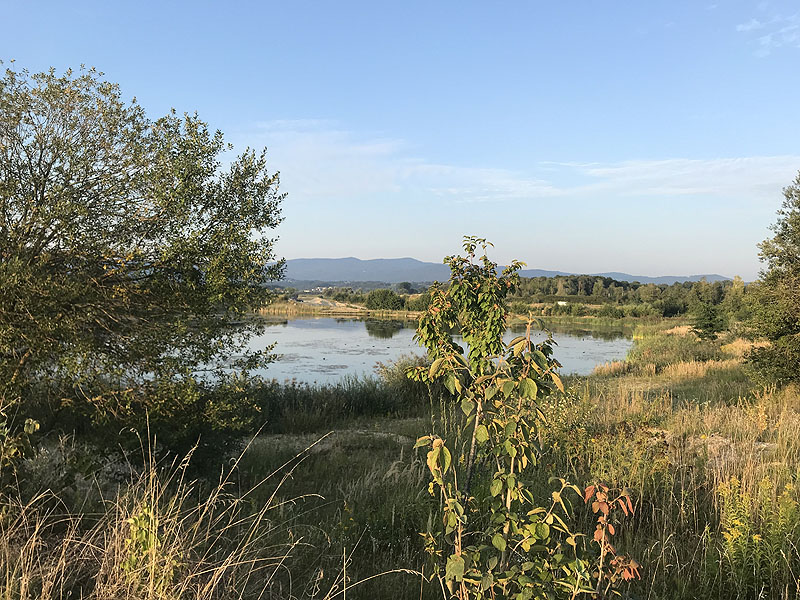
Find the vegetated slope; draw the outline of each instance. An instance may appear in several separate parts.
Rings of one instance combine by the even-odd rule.
[[[352,282],[379,281],[389,283],[446,280],[449,276],[447,265],[420,261],[413,258],[377,259],[363,260],[352,257],[345,258],[311,258],[291,259],[286,261],[285,280],[294,281]],[[710,282],[730,279],[717,274],[704,274],[654,277],[615,272],[589,274],[616,279],[620,281],[661,284],[669,284],[686,281],[698,281],[704,278]],[[547,277],[578,274],[560,271],[536,269],[528,269],[520,271],[522,277]]]

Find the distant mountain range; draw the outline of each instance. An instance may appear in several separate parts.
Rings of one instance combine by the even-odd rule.
[[[448,265],[421,261],[411,258],[361,260],[357,258],[314,258],[292,259],[286,261],[286,275],[284,281],[314,281],[336,283],[374,282],[378,281],[387,283],[444,281],[448,279],[450,271]],[[662,284],[668,284],[687,281],[698,281],[704,278],[710,282],[730,279],[717,274],[704,274],[680,276],[662,276],[654,277],[615,272],[588,274],[595,276],[609,277],[619,281]],[[520,272],[523,277],[550,277],[560,275],[575,275],[579,273],[534,269],[527,269]]]

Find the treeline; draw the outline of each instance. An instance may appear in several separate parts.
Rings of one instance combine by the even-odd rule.
[[[360,290],[354,290],[350,288],[328,288],[323,293],[323,297],[339,302],[361,305],[370,310],[397,310],[420,311],[425,310],[430,302],[430,296],[427,291],[419,292],[408,284],[406,288],[403,284],[399,284],[396,291],[386,288],[373,290],[366,293]]]
[[[672,317],[694,312],[699,305],[711,305],[737,319],[741,319],[744,308],[745,283],[740,279],[712,282],[701,281],[676,283],[671,285],[620,281],[605,277],[584,275],[569,276],[522,278],[519,286],[512,297],[512,308],[516,313],[533,309],[544,314],[592,315],[611,318],[634,317]]]
[[[525,314],[529,312],[545,316],[554,315],[593,316],[609,318],[674,317],[695,313],[708,307],[732,320],[740,321],[746,317],[745,293],[747,288],[741,278],[712,282],[703,281],[668,284],[645,284],[617,280],[606,277],[583,275],[549,277],[521,278],[519,286],[510,297],[510,307],[513,313]],[[431,299],[425,286],[415,288],[412,284],[405,282],[386,288],[367,291],[345,287],[326,288],[321,294],[326,298],[340,302],[364,306],[371,310],[401,310],[418,311],[425,310]],[[296,290],[288,289],[283,292],[283,298],[296,297]]]

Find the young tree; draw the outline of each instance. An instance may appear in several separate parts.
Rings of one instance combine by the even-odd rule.
[[[711,340],[716,339],[718,333],[724,331],[726,326],[725,317],[719,305],[715,305],[709,301],[700,301],[695,304],[692,314],[692,332],[702,339]]]
[[[270,297],[263,284],[280,276],[283,261],[275,261],[272,239],[266,233],[281,221],[278,175],[267,172],[266,153],[248,149],[223,170],[220,155],[230,148],[195,115],[177,116],[175,112],[151,121],[135,100],[126,104],[117,85],[105,81],[99,72],[83,69],[58,76],[52,71],[35,74],[7,69],[0,82],[0,410],[20,401],[24,411],[43,399],[51,412],[66,404],[97,419],[123,418],[148,412],[171,419],[180,414],[201,415],[196,399],[208,380],[196,377],[198,370],[237,354],[258,325],[241,317]],[[267,356],[256,352],[238,363],[244,369]]]
[[[751,322],[756,333],[770,341],[769,346],[755,349],[748,357],[762,378],[780,383],[800,380],[800,172],[794,182],[783,190],[784,198],[782,206],[778,211],[778,221],[771,227],[775,235],[760,244],[760,259],[768,265],[761,273],[758,281],[748,287],[748,304],[752,313]]]
[[[537,426],[544,421],[543,404],[548,395],[565,389],[556,370],[561,366],[552,356],[554,343],[551,337],[537,344],[530,338],[533,322],[529,322],[525,334],[505,343],[508,296],[519,286],[521,262],[515,261],[501,271],[486,255],[488,241],[470,236],[464,239],[465,257],[452,256],[445,259],[452,273],[446,290],[435,284],[431,289],[431,304],[420,319],[415,339],[428,351],[431,367],[412,367],[407,374],[414,380],[429,382],[440,379],[463,414],[456,432],[446,432],[450,416],[442,420],[437,431],[418,439],[415,447],[427,447],[426,464],[431,474],[428,492],[439,501],[441,521],[423,534],[428,552],[439,559],[434,576],[439,578],[445,598],[476,600],[507,598],[605,597],[618,577],[635,577],[638,564],[625,557],[615,555],[608,536],[614,533],[613,525],[607,529],[610,507],[617,503],[633,508],[626,494],[610,495],[606,487],[593,505],[604,507],[594,538],[601,547],[601,557],[596,565],[583,553],[580,536],[570,530],[570,496],[580,497],[580,490],[562,479],[551,480],[555,488],[542,499],[530,481],[539,457]],[[468,347],[467,352],[453,340],[452,332],[457,329]],[[586,502],[595,496],[595,485],[584,492]]]

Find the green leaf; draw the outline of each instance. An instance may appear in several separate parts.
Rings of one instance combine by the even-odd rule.
[[[544,540],[548,538],[550,534],[550,527],[545,523],[541,522],[536,525],[536,531],[537,537]]]
[[[510,348],[520,343],[522,343],[526,341],[526,337],[524,336],[517,336],[509,342],[508,341],[507,347]]]
[[[506,541],[503,535],[497,532],[492,538],[492,545],[503,553],[506,549]]]
[[[441,450],[443,459],[443,465],[442,470],[443,474],[447,472],[451,464],[452,459],[451,454],[449,450],[446,446],[442,446]]]
[[[494,479],[490,485],[490,489],[489,490],[492,497],[496,497],[501,493],[503,488],[503,484],[502,480],[498,479]]]
[[[475,402],[467,398],[464,398],[461,403],[461,409],[463,413],[467,416],[471,414],[475,406]]]
[[[503,388],[502,388],[504,396],[507,397],[512,393],[516,386],[516,382],[512,381],[508,381],[503,384]]]
[[[492,573],[488,573],[482,576],[480,587],[481,587],[481,591],[485,592],[491,588],[494,584],[494,578]]]
[[[445,379],[444,385],[449,392],[454,395],[455,393],[455,387],[456,379],[454,375],[450,372]]]
[[[433,379],[437,375],[441,368],[445,358],[437,358],[432,364],[429,371],[429,378]]]
[[[524,378],[520,383],[520,393],[524,398],[535,399],[537,395],[538,388],[535,382],[529,378]]]
[[[448,557],[446,565],[445,579],[449,581],[462,581],[465,568],[465,564],[463,556],[453,554]]]
[[[488,430],[485,425],[481,424],[476,427],[475,433],[475,438],[478,443],[485,443],[489,438]]]
[[[426,462],[431,472],[434,474],[438,465],[438,460],[440,453],[441,446],[439,447],[435,447],[428,452]]]

